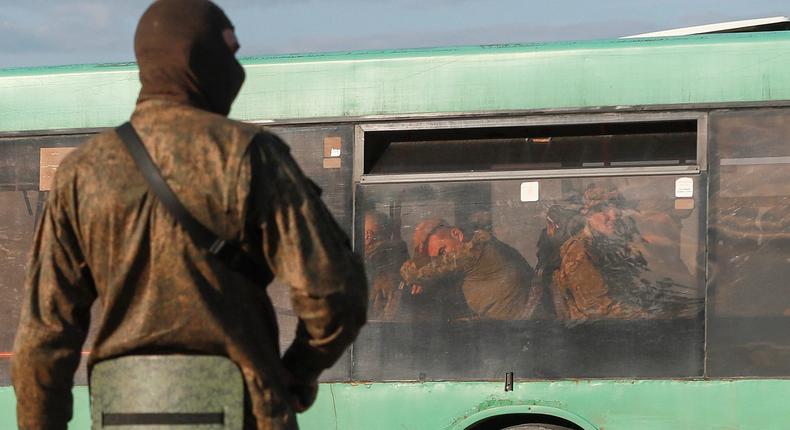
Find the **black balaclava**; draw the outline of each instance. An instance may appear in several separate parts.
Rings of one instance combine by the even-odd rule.
[[[135,52],[139,67],[142,87],[137,103],[153,99],[175,101],[224,115],[228,115],[232,103],[239,91],[244,80],[244,71],[223,38],[223,30],[234,27],[220,8],[208,0],[157,0],[148,8],[139,21],[135,36]]]

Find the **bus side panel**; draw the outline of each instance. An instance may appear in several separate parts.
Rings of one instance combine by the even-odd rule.
[[[790,108],[713,112],[710,117],[711,136],[709,239],[708,321],[707,372],[712,377],[752,376],[780,376],[790,374],[790,290],[787,283],[790,278],[790,132]]]

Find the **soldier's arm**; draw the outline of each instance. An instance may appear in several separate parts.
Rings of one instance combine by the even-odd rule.
[[[401,274],[405,281],[412,284],[421,284],[463,272],[473,265],[476,259],[476,254],[471,247],[463,247],[457,251],[431,258],[430,262],[418,268],[411,260],[406,262],[401,268]]]
[[[564,248],[562,263],[556,279],[569,291],[573,303],[568,304],[584,315],[592,317],[600,317],[607,316],[613,303],[608,295],[609,290],[600,271],[590,259],[583,245],[579,242],[575,242]]]
[[[257,152],[261,165],[256,168],[253,162],[253,186],[263,191],[257,194],[255,206],[260,209],[264,254],[274,274],[290,288],[293,308],[299,319],[295,340],[282,357],[286,368],[297,378],[303,381],[314,381],[322,371],[334,364],[354,338],[366,320],[367,292],[366,280],[362,263],[352,252],[348,238],[338,225],[320,198],[318,188],[307,179],[291,157],[286,145],[276,138],[260,135],[253,144],[253,152]]]
[[[78,245],[77,233],[70,222],[64,203],[65,198],[57,192],[52,192],[35,236],[26,282],[25,294],[19,327],[14,344],[14,353],[12,361],[12,378],[17,400],[17,418],[20,429],[65,429],[72,414],[72,393],[73,376],[79,364],[81,348],[86,338],[90,317],[90,309],[96,295],[92,277]]]

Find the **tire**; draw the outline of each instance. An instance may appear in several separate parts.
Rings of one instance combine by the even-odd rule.
[[[507,427],[501,430],[572,430],[566,427],[550,424],[521,424],[513,426]]]

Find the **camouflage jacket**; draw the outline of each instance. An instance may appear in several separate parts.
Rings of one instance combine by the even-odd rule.
[[[365,263],[368,277],[369,293],[370,297],[368,311],[368,315],[371,320],[391,321],[402,318],[401,311],[401,302],[403,291],[400,287],[402,280],[399,273],[399,268],[408,258],[408,251],[405,243],[401,241],[378,241],[366,252]]]
[[[468,242],[463,243],[460,249],[431,259],[429,263],[421,267],[406,262],[401,269],[401,274],[406,283],[419,284],[455,274],[462,276],[462,290],[468,306],[481,318],[503,320],[528,319],[534,309],[530,300],[530,291],[534,270],[518,251],[498,240],[492,234],[479,229]]]
[[[277,324],[266,286],[249,281],[194,245],[185,232],[151,192],[114,130],[101,133],[69,155],[60,167],[34,241],[21,320],[14,347],[12,378],[18,401],[18,421],[21,429],[64,429],[71,416],[72,380],[91,318],[91,304],[99,300],[96,340],[91,347],[88,365],[120,355],[186,353],[229,356],[242,370],[250,403],[245,429],[294,429],[296,423],[284,377],[287,369],[300,381],[311,381],[338,359],[365,321],[366,281],[360,260],[352,254],[346,237],[322,203],[316,189],[294,162],[286,145],[256,127],[184,105],[154,100],[139,104],[131,120],[149,152],[180,200],[200,222],[222,237],[240,240],[249,253],[290,287],[293,308],[300,321],[295,341],[280,359]]]
[[[592,256],[592,233],[586,228],[566,241],[560,248],[561,262],[560,266],[553,274],[555,307],[560,318],[575,321],[582,321],[592,318],[620,318],[629,319],[646,317],[647,313],[638,307],[629,305],[618,299],[612,290],[616,286],[608,284],[604,266],[598,265]],[[626,288],[635,279],[624,279],[620,283],[625,285],[617,285],[622,289]],[[618,270],[613,267],[609,267],[613,272]]]

